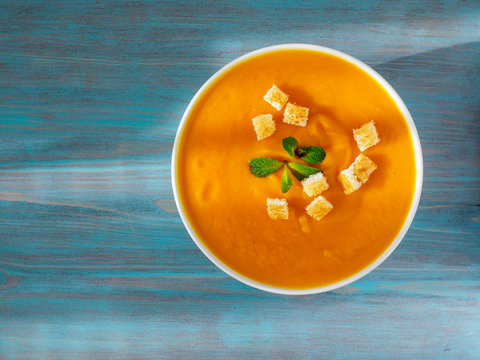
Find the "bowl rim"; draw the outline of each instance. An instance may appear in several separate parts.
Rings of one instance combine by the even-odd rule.
[[[261,48],[247,53],[237,58],[225,65],[211,76],[196,93],[185,110],[177,130],[172,152],[171,165],[171,177],[174,197],[178,212],[185,227],[191,238],[208,259],[220,269],[235,279],[254,288],[268,292],[285,295],[309,295],[331,291],[347,285],[358,280],[371,272],[387,259],[400,243],[409,229],[419,205],[423,181],[423,160],[421,144],[413,119],[402,99],[390,84],[379,74],[369,66],[354,57],[343,52],[319,45],[300,43],[285,43]],[[178,150],[183,129],[194,105],[205,90],[222,74],[240,62],[258,55],[278,50],[311,50],[334,55],[355,65],[370,75],[388,92],[402,113],[406,120],[411,134],[414,147],[416,171],[416,180],[414,196],[408,215],[400,231],[395,239],[385,251],[373,262],[367,267],[347,278],[332,284],[319,287],[303,289],[293,289],[277,287],[264,284],[243,276],[230,268],[214,256],[204,244],[198,238],[186,217],[180,201],[177,183],[177,166]]]

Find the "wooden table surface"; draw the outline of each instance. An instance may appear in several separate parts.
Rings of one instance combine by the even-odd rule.
[[[476,1],[338,1],[334,2],[258,1],[194,2],[183,1],[87,0],[1,0],[0,5],[0,359],[480,359],[480,3]],[[188,102],[205,80],[223,65],[246,52],[271,44],[301,42],[325,45],[348,53],[371,65],[394,86],[410,110],[417,126],[424,151],[425,175],[421,203],[411,229],[392,256],[367,277],[336,291],[312,296],[292,297],[270,294],[246,286],[221,272],[199,251],[184,229],[174,204],[170,179],[170,159],[176,129]]]

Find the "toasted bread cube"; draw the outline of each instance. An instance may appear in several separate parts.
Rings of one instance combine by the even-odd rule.
[[[377,133],[373,120],[363,125],[359,128],[353,130],[354,138],[361,152],[377,144],[380,140]]]
[[[348,169],[342,170],[338,176],[338,178],[342,185],[345,194],[350,194],[357,190],[361,187],[361,184],[353,173],[351,169],[349,167]]]
[[[306,208],[307,214],[309,215],[316,220],[320,220],[325,216],[333,209],[333,205],[322,196],[320,195],[314,199]]]
[[[283,121],[289,124],[305,127],[307,123],[308,119],[309,108],[297,105],[291,104],[293,103],[288,103],[285,109]]]
[[[377,169],[377,165],[368,157],[362,154],[361,153],[349,167],[358,180],[362,183],[367,182],[371,173]]]
[[[261,140],[270,136],[275,132],[276,127],[275,123],[271,114],[267,114],[263,115],[260,115],[252,119],[253,125],[257,136],[257,140]]]
[[[329,187],[326,179],[323,173],[319,172],[308,177],[301,181],[302,185],[303,185],[303,189],[306,194],[311,197],[319,195]]]
[[[286,199],[282,198],[283,199],[277,199],[267,198],[267,211],[270,218],[274,220],[281,219],[288,219],[288,205]]]
[[[264,97],[264,100],[274,107],[277,110],[281,110],[287,101],[289,96],[278,88],[276,85],[273,85],[268,91]]]

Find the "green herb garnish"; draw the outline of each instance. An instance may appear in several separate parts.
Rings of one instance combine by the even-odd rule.
[[[298,140],[293,137],[287,137],[282,140],[282,145],[284,149],[290,156],[295,157],[295,156],[311,164],[316,164],[321,163],[324,159],[326,154],[323,148],[316,146],[302,146],[297,148],[298,144]]]
[[[265,177],[275,172],[281,168],[284,163],[267,157],[262,157],[258,158],[254,158],[250,159],[250,167],[251,171],[255,176],[260,177]]]
[[[291,157],[295,157],[295,150],[298,145],[298,140],[293,137],[287,137],[282,140],[282,145],[284,149]]]
[[[293,185],[293,181],[288,172],[287,164],[286,166],[285,164],[283,174],[281,180],[281,189],[282,193],[287,193],[292,185]]]
[[[300,147],[295,150],[295,154],[297,157],[301,157],[306,155],[308,152],[308,148],[307,146],[304,146]]]
[[[306,178],[321,171],[322,170],[302,164],[296,163],[288,163],[288,166],[291,170],[293,175],[300,181],[301,181]]]
[[[312,146],[309,147],[303,146],[297,149],[296,149],[295,153],[298,157],[306,162],[313,164],[317,164],[322,162],[324,159],[326,155],[326,154],[322,147]]]
[[[253,158],[249,161],[251,172],[258,177],[265,177],[276,172],[284,165],[284,169],[281,179],[281,189],[282,193],[287,193],[293,184],[289,171],[300,181],[308,177],[321,171],[322,170],[310,166],[298,163],[285,161],[280,161],[266,157],[261,157],[257,158]],[[298,140],[293,137],[287,137],[282,140],[282,145],[284,149],[290,156],[299,158],[311,164],[317,164],[323,161],[325,157],[325,152],[322,148],[315,146],[306,146],[298,147]]]

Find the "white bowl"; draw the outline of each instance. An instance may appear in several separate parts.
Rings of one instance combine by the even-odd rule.
[[[349,284],[365,276],[377,267],[392,253],[402,240],[409,228],[416,212],[420,200],[423,178],[423,162],[421,146],[417,131],[411,115],[401,98],[389,83],[374,70],[359,60],[342,52],[325,47],[307,44],[293,44],[277,45],[259,49],[241,56],[223,67],[208,79],[197,92],[189,104],[182,118],[177,131],[172,154],[172,166],[171,170],[173,191],[177,208],[185,227],[193,240],[203,253],[219,268],[232,277],[252,287],[269,292],[287,295],[305,295],[319,293],[333,290]],[[177,186],[176,168],[178,153],[179,139],[187,119],[193,106],[203,92],[216,78],[236,64],[256,55],[282,49],[306,49],[334,55],[355,65],[371,75],[388,93],[400,109],[409,126],[414,146],[416,170],[416,183],[413,201],[406,220],[400,232],[391,244],[372,264],[346,279],[326,286],[304,289],[288,289],[275,287],[263,284],[242,276],[224,264],[213,255],[196,236],[184,213],[179,197]]]

